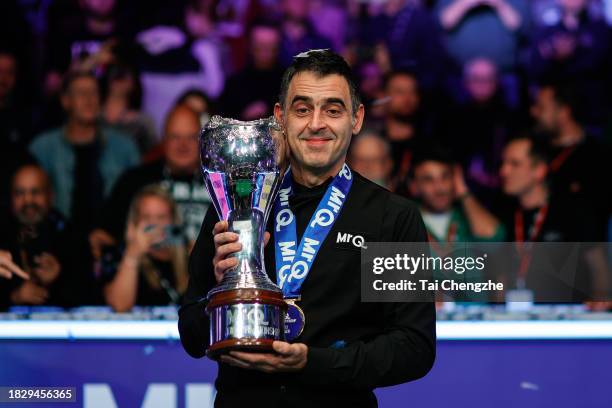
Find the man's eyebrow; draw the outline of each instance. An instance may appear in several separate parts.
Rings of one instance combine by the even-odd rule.
[[[343,100],[339,98],[333,97],[325,99],[325,104],[337,104],[341,106],[346,109],[346,106]]]
[[[302,102],[312,103],[312,98],[310,97],[305,96],[301,95],[298,95],[294,96],[291,102],[292,106],[295,102],[301,101]]]

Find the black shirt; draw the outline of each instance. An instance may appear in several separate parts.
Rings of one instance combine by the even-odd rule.
[[[360,248],[337,239],[338,235],[346,233],[362,235],[366,241],[408,242],[426,241],[427,235],[417,207],[408,200],[393,194],[353,172],[354,180],[340,215],[324,241],[301,290],[302,299],[299,303],[307,317],[303,334],[295,340],[309,346],[307,366],[298,373],[269,374],[236,368],[220,363],[217,381],[217,406],[262,405],[273,407],[289,406],[296,407],[331,406],[370,407],[377,405],[372,390],[377,387],[393,385],[420,378],[428,372],[435,358],[435,311],[433,303],[361,303]],[[210,208],[190,259],[190,281],[179,316],[179,329],[183,346],[190,355],[197,358],[204,356],[209,340],[209,322],[200,299],[216,284],[212,264],[214,249],[212,230],[218,219],[216,212]],[[294,184],[294,193],[289,203],[296,217],[297,231],[300,237],[325,191],[328,183],[311,189]],[[268,276],[276,283],[273,240],[264,249],[265,264]],[[270,216],[267,230],[272,231],[274,217]]]

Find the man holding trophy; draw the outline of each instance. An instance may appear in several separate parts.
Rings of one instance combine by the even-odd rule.
[[[220,118],[213,119],[201,135],[202,169],[215,209],[209,209],[190,259],[190,281],[178,319],[182,344],[190,355],[197,358],[207,355],[219,362],[215,406],[370,407],[378,405],[372,389],[418,379],[428,373],[435,359],[435,312],[433,303],[363,303],[360,299],[360,252],[363,242],[412,242],[428,240],[417,206],[353,172],[344,162],[352,136],[359,133],[365,115],[349,66],[341,57],[328,50],[314,50],[298,55],[284,74],[278,103],[274,107],[275,121],[242,122]],[[286,171],[282,160],[286,158],[290,166]]]

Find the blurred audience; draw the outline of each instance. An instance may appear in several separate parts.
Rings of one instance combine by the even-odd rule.
[[[191,88],[201,89],[214,99],[220,95],[224,87],[225,74],[222,68],[222,47],[216,34],[213,18],[213,3],[208,1],[190,0],[184,11],[183,22],[179,27],[162,24],[145,29],[137,35],[136,39],[143,51],[139,58],[141,77],[144,94],[143,107],[156,122],[156,126],[161,135],[163,120],[179,95]]]
[[[250,58],[246,67],[229,78],[223,94],[220,99],[220,108],[224,115],[245,120],[252,120],[272,115],[272,108],[277,99],[280,81],[284,70],[279,61],[280,44],[282,38],[278,26],[263,22],[255,22],[248,37],[250,41]]]
[[[48,177],[42,168],[29,164],[19,168],[13,178],[11,189],[12,207],[10,213],[2,218],[0,225],[0,257],[4,257],[3,267],[16,274],[8,281],[0,282],[0,306],[15,305],[42,305],[73,306],[88,299],[80,298],[81,291],[74,289],[77,282],[69,253],[70,247],[70,235],[67,221],[59,212],[53,209],[51,204],[53,195]]]
[[[85,234],[90,229],[99,215],[104,198],[110,193],[115,182],[124,171],[138,163],[139,159],[138,150],[129,137],[110,128],[100,126],[98,122],[100,111],[100,99],[97,79],[92,74],[85,72],[74,72],[67,76],[63,84],[61,102],[67,114],[67,120],[64,126],[44,133],[35,138],[30,145],[30,151],[49,175],[53,186],[55,207]]]
[[[181,218],[178,222],[181,227],[181,231],[189,248],[194,243],[201,226],[202,221],[210,203],[210,199],[204,187],[199,167],[200,161],[198,140],[200,125],[199,116],[185,105],[179,105],[172,110],[167,117],[164,132],[164,157],[157,161],[139,166],[124,173],[117,183],[105,205],[98,226],[91,234],[89,240],[95,257],[99,258],[105,245],[113,245],[122,240],[129,207],[136,193],[147,185],[156,184],[166,191],[175,202]]]
[[[523,0],[441,0],[436,3],[440,23],[445,33],[445,41],[448,52],[459,67],[476,58],[484,57],[490,60],[504,72],[511,71],[517,63],[518,47],[529,21],[527,6],[527,2]]]
[[[609,103],[609,96],[605,94],[605,89],[602,84],[610,85],[612,34],[609,27],[601,17],[592,15],[588,9],[589,0],[557,0],[559,11],[558,19],[549,26],[544,26],[534,34],[530,65],[530,71],[537,81],[575,82],[589,94],[589,98],[583,101],[590,119],[596,122],[601,120]],[[604,104],[607,98],[608,104]]]
[[[10,0],[0,3],[0,214],[0,235],[8,240],[0,249],[0,304],[7,305],[13,288],[29,274],[26,297],[37,295],[37,301],[95,303],[110,301],[117,310],[128,310],[138,302],[166,304],[180,297],[182,277],[172,274],[168,251],[146,244],[166,233],[189,252],[210,202],[200,175],[198,133],[214,114],[246,120],[269,116],[277,99],[282,72],[295,55],[313,48],[333,48],[352,65],[367,114],[363,133],[354,137],[347,160],[357,172],[397,193],[420,201],[431,239],[499,240],[505,227],[508,240],[565,241],[570,240],[609,241],[612,222],[612,184],[607,180],[612,141],[612,30],[604,17],[609,0],[327,0],[183,0],[179,1],[53,0],[38,2]],[[45,286],[35,277],[33,256],[26,265],[16,247],[25,238],[14,204],[13,176],[29,174],[50,185],[46,218],[62,217],[71,254],[68,264],[56,254],[61,271],[55,283]],[[179,214],[162,229],[128,223],[130,208],[142,188],[163,190],[139,200]],[[588,257],[593,287],[604,286],[605,267],[597,250]],[[78,300],[61,298],[55,288],[68,270],[79,271],[69,280],[79,293]],[[523,236],[515,226],[518,211],[523,215]],[[533,220],[547,207],[544,221]],[[529,138],[516,132],[526,128]],[[47,178],[33,165],[38,162]]]
[[[125,247],[115,271],[111,270],[103,278],[108,280],[104,287],[104,299],[116,312],[127,312],[135,305],[153,306],[158,305],[179,305],[181,296],[186,289],[188,280],[187,267],[188,253],[181,235],[175,236],[172,227],[179,222],[179,214],[174,202],[164,189],[157,187],[147,187],[138,193],[131,204],[125,232]]]
[[[369,131],[362,132],[352,140],[349,152],[347,158],[348,164],[356,171],[368,179],[388,189],[391,187],[391,174],[393,163],[391,156],[391,148],[389,143],[377,133]]]
[[[449,153],[440,148],[432,148],[418,154],[415,158],[411,171],[410,188],[413,197],[418,200],[425,225],[431,242],[464,242],[487,241],[503,241],[505,234],[503,226],[478,200],[470,191],[467,186],[460,166],[454,163]]]
[[[309,0],[280,0],[280,5],[282,12],[281,22],[282,20],[281,31],[282,31],[280,57],[281,61],[284,66],[290,65],[294,56],[306,50],[315,49],[331,48],[331,42],[316,31],[310,19]]]
[[[147,153],[153,146],[156,140],[155,126],[151,118],[140,110],[142,106],[142,90],[138,74],[135,69],[116,64],[109,68],[103,79],[102,90],[103,95],[102,120],[102,126],[108,126],[130,136],[138,148],[141,154]]]
[[[609,159],[611,155],[610,149],[589,134],[582,121],[585,107],[580,91],[574,84],[543,85],[538,91],[531,112],[536,122],[537,129],[544,137],[548,146],[550,159],[549,168],[552,189],[560,194],[578,197],[596,210],[600,226],[603,231],[612,210],[612,185],[609,181],[610,169]]]
[[[453,150],[466,170],[466,177],[468,182],[479,196],[489,205],[494,198],[499,188],[498,170],[501,163],[501,151],[510,133],[519,125],[517,115],[507,104],[500,86],[497,68],[492,60],[485,58],[477,58],[466,62],[463,72],[462,86],[463,92],[454,103],[445,122],[446,128],[443,132],[447,139],[447,143]],[[470,142],[466,143],[468,137]]]
[[[549,166],[546,145],[533,137],[521,135],[510,140],[503,151],[503,163],[500,171],[504,193],[517,200],[510,206],[502,217],[505,223],[509,241],[514,241],[521,244],[535,242],[579,242],[592,243],[602,240],[600,228],[588,205],[578,197],[569,197],[551,190],[547,181]],[[591,299],[607,299],[610,279],[605,253],[600,245],[586,244],[591,247],[586,251],[585,260],[577,260],[586,264],[591,276],[575,276],[576,282],[564,282],[556,276],[565,270],[562,256],[550,261],[558,264],[553,274],[538,271],[536,279],[530,279],[530,256],[522,251],[529,251],[529,246],[518,246],[521,256],[516,275],[517,281],[512,284],[519,288],[528,287],[536,292],[536,301],[538,294],[546,299],[567,299],[568,285],[578,288],[590,287],[589,293],[576,293],[572,295],[576,300],[583,301]]]

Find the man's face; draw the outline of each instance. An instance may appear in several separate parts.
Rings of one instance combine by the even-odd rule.
[[[170,117],[166,126],[165,143],[165,156],[167,165],[174,171],[189,173],[196,170],[199,162],[199,146],[198,142],[199,126],[199,122],[197,114],[186,108],[178,108]]]
[[[559,132],[559,126],[560,108],[554,97],[554,91],[550,88],[541,88],[538,92],[530,111],[532,116],[535,120],[538,128],[544,131],[555,134]]]
[[[110,15],[115,5],[115,0],[82,0],[82,7],[89,13],[96,16],[103,17]]]
[[[586,7],[587,1],[588,0],[558,0],[560,6],[564,11],[568,13],[577,14],[581,12]]]
[[[32,226],[37,224],[44,220],[50,208],[51,202],[51,196],[47,176],[39,168],[32,166],[28,166],[19,170],[14,176],[12,188],[12,209],[13,213],[22,224]]]
[[[504,193],[513,196],[519,196],[527,192],[538,183],[543,181],[546,171],[546,165],[543,163],[535,163],[529,154],[531,141],[525,140],[516,140],[508,144],[504,150],[502,156],[502,165],[500,169],[500,174]]]
[[[363,104],[359,107],[354,117],[352,113],[350,90],[347,82],[342,76],[334,74],[321,77],[312,72],[305,71],[295,74],[289,85],[284,110],[277,104],[275,108],[275,116],[282,125],[285,131],[291,155],[291,163],[318,174],[334,169],[344,162],[352,134],[358,133],[362,125],[364,114]]]
[[[16,79],[16,63],[15,59],[11,56],[6,54],[0,54],[0,101],[7,97],[15,87]]]
[[[277,63],[279,50],[280,39],[280,35],[278,31],[271,27],[257,27],[252,30],[251,49],[254,64],[257,68],[264,69],[268,69],[273,67]]]
[[[388,180],[392,169],[392,160],[389,151],[384,142],[376,137],[369,137],[361,138],[355,141],[350,151],[349,162],[353,169],[368,179],[384,186]]]
[[[100,107],[98,86],[95,78],[86,77],[82,77],[74,80],[66,92],[62,97],[62,103],[65,109],[68,113],[71,119],[84,124],[92,124],[98,117]]]
[[[386,88],[387,94],[390,98],[388,106],[388,110],[390,114],[400,116],[408,116],[414,114],[418,109],[420,102],[420,97],[418,91],[418,85],[416,79],[408,75],[396,75],[389,80]]]
[[[423,206],[430,211],[438,213],[450,211],[454,200],[453,171],[451,165],[431,160],[433,161],[426,161],[418,165],[415,169],[414,178],[411,184],[412,193],[421,199]]]
[[[484,59],[480,59],[470,62],[465,70],[464,79],[465,86],[470,96],[475,102],[482,103],[489,101],[494,95],[497,89],[497,74],[496,69],[492,62]]]

